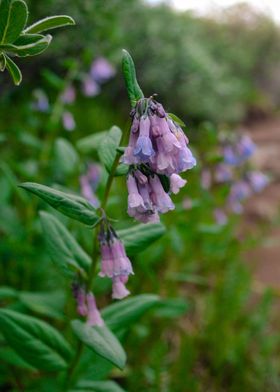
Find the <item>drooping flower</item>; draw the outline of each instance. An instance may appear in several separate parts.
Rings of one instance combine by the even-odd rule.
[[[150,137],[150,121],[148,117],[147,117],[142,116],[140,120],[140,127],[139,136],[136,143],[133,153],[135,157],[136,157],[138,162],[144,162],[142,163],[149,162],[149,161],[155,154]]]
[[[69,131],[73,131],[76,127],[75,119],[74,118],[71,112],[67,111],[65,111],[62,116],[62,120],[65,130]]]
[[[113,298],[117,298],[119,299],[129,294],[129,291],[124,287],[125,283],[127,283],[129,275],[134,274],[131,263],[129,259],[126,254],[124,246],[121,240],[117,236],[115,232],[112,228],[107,221],[107,227],[102,226],[100,232],[99,237],[101,256],[101,270],[98,276],[104,277],[108,277],[112,279],[113,287]]]
[[[87,75],[83,80],[82,90],[83,90],[84,95],[88,97],[92,97],[97,96],[100,92],[101,91],[100,87],[96,81],[91,77]]]
[[[231,210],[236,213],[239,214],[243,211],[243,207],[241,203],[243,201],[248,198],[251,194],[252,192],[249,185],[243,179],[232,184],[228,200],[228,203]]]
[[[94,61],[91,66],[90,73],[91,77],[97,82],[102,83],[113,77],[116,73],[116,71],[114,67],[105,58],[101,57],[100,57],[95,60]]]
[[[101,328],[104,324],[104,320],[103,320],[97,307],[95,298],[93,294],[92,293],[88,293],[86,297],[87,303],[88,312],[87,313],[87,324],[90,326],[101,326]]]
[[[182,178],[177,174],[176,175],[175,173],[170,176],[170,188],[172,193],[177,194],[179,193],[180,189],[186,185],[187,181]]]

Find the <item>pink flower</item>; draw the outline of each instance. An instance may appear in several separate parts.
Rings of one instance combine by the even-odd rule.
[[[125,284],[127,281],[126,277],[118,276],[113,278],[113,287],[112,298],[115,299],[122,299],[128,296],[130,293],[125,286]]]
[[[95,297],[94,297],[92,293],[88,293],[86,299],[87,297],[87,305],[88,309],[87,320],[87,324],[90,326],[98,326],[102,327],[104,324],[104,322],[96,305]]]
[[[183,179],[177,174],[176,175],[175,173],[170,176],[170,184],[171,192],[175,194],[178,194],[180,190],[180,188],[184,187],[186,185],[187,181]]]
[[[62,119],[64,128],[68,131],[73,131],[75,129],[76,125],[75,120],[71,112],[65,111],[63,114]]]

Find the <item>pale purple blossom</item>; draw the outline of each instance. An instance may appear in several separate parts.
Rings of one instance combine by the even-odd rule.
[[[170,188],[172,193],[177,194],[179,193],[180,189],[186,185],[187,181],[185,180],[177,174],[176,175],[175,173],[170,176]]]
[[[240,214],[243,210],[242,202],[250,196],[251,196],[252,192],[248,183],[242,180],[232,184],[229,195],[228,202],[230,209],[234,212],[238,214]]]
[[[254,153],[256,146],[248,135],[242,135],[236,140],[235,144],[231,143],[232,144],[226,144],[223,149],[224,162],[230,165],[236,166],[240,165],[250,158],[253,153]]]
[[[100,57],[95,60],[94,61],[91,66],[90,73],[91,77],[97,82],[102,83],[113,77],[116,73],[116,71],[114,67],[105,58],[101,57]]]
[[[212,178],[211,173],[209,169],[203,169],[201,175],[201,187],[205,190],[209,190],[211,186],[212,180]]]
[[[87,75],[83,80],[82,90],[83,90],[84,95],[88,97],[92,97],[97,96],[100,92],[101,90],[99,84],[91,77]]]
[[[34,89],[33,95],[35,99],[35,100],[32,105],[32,107],[36,110],[40,112],[48,112],[50,107],[48,97],[44,91],[40,89],[36,89],[35,91]]]
[[[63,125],[65,129],[66,130],[71,132],[72,131],[76,128],[76,125],[75,120],[71,112],[67,111],[65,111],[62,116],[62,119]]]
[[[100,326],[100,327],[104,326],[104,322],[97,307],[94,295],[92,293],[88,293],[86,297],[87,301],[87,306],[88,310],[87,315],[87,324],[90,326]]]
[[[69,85],[63,92],[60,98],[61,98],[61,101],[65,104],[71,104],[75,101],[76,97],[76,92],[75,88],[71,85]]]
[[[220,208],[216,208],[214,211],[214,215],[216,223],[219,225],[223,226],[227,224],[228,220],[228,218],[225,212]]]
[[[260,192],[265,188],[266,188],[269,183],[269,179],[268,176],[258,171],[252,171],[246,174],[250,185],[252,188],[254,192]]]
[[[149,162],[150,158],[154,156],[155,154],[150,137],[150,122],[149,117],[145,117],[143,116],[140,120],[140,127],[139,136],[136,143],[133,153],[139,162]]]
[[[117,276],[113,278],[112,285],[112,298],[115,299],[122,299],[126,297],[130,294],[130,291],[126,288],[125,284],[127,281],[127,277],[125,276]]]
[[[221,163],[217,165],[215,172],[215,180],[220,183],[228,182],[232,180],[233,176],[232,168],[230,166],[223,163]]]

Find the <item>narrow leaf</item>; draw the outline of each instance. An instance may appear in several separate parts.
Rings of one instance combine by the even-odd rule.
[[[135,68],[133,60],[131,56],[127,51],[123,49],[123,53],[122,68],[126,86],[131,105],[134,108],[136,104],[139,99],[144,98],[144,95],[137,81]]]
[[[48,371],[61,370],[66,368],[71,356],[71,351],[69,345],[58,331],[46,323],[33,317],[28,316],[8,309],[0,309],[0,330],[8,343],[22,359],[35,368]]]
[[[6,66],[13,80],[15,85],[20,85],[20,84],[22,80],[22,75],[20,70],[16,64],[5,54],[6,62]]]
[[[64,318],[63,312],[65,303],[65,296],[62,291],[48,292],[29,292],[21,291],[18,296],[19,301],[26,307],[32,311],[41,315],[59,320],[63,320]]]
[[[102,316],[106,322],[107,325],[114,331],[120,330],[124,328],[128,328],[131,324],[136,322],[148,311],[152,308],[160,305],[160,299],[157,295],[147,294],[143,294],[114,303],[106,307],[102,312]]]
[[[85,323],[79,320],[73,320],[71,323],[73,331],[80,340],[97,354],[106,359],[113,364],[122,370],[125,366],[126,360],[126,355],[121,345],[115,336],[106,326],[100,327],[96,326],[92,327]]]
[[[73,219],[81,222],[87,225],[94,226],[100,221],[100,217],[96,213],[96,211],[91,204],[87,202],[84,198],[74,195],[59,191],[49,187],[40,184],[34,183],[25,183],[20,185],[20,187],[36,195],[63,214]]]
[[[70,392],[125,392],[116,382],[110,381],[100,381],[82,380],[81,382],[80,380],[74,390],[70,390]]]
[[[91,262],[89,255],[82,249],[75,239],[61,222],[54,216],[46,212],[40,211],[40,217],[45,239],[47,245],[47,249],[53,261],[62,272],[67,276],[73,277],[77,273],[85,277]]]
[[[44,31],[53,29],[70,25],[75,25],[75,23],[74,19],[69,16],[65,15],[56,15],[58,16],[53,16],[45,18],[36,22],[24,30],[24,33],[40,33]]]
[[[118,231],[117,233],[124,243],[128,254],[131,255],[136,254],[146,249],[150,245],[157,240],[164,234],[166,229],[163,224],[159,223],[152,223],[148,224],[140,224],[130,228]]]
[[[33,37],[25,40],[22,36],[18,42],[26,43],[21,45],[11,44],[1,44],[0,46],[0,50],[7,52],[19,57],[35,56],[41,53],[47,49],[52,39],[53,38],[49,35],[45,36],[40,36],[43,38]]]
[[[25,27],[27,20],[28,12],[27,7],[24,1],[20,0],[2,0],[0,3],[0,44],[13,43],[17,38]]]
[[[0,54],[0,71],[3,72],[5,70],[6,66],[6,56],[5,58],[4,54]]]
[[[180,126],[182,127],[186,127],[186,125],[179,117],[172,113],[168,113],[168,116],[176,123]]]

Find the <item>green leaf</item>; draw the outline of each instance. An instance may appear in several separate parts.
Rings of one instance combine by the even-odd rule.
[[[65,139],[61,138],[58,138],[55,143],[55,161],[56,167],[60,169],[64,174],[68,175],[74,172],[77,168],[79,162],[79,158],[77,153],[70,142]]]
[[[123,49],[123,53],[122,68],[125,81],[126,87],[130,101],[132,107],[135,107],[137,102],[139,99],[144,98],[144,95],[137,81],[135,68],[133,60],[131,56],[127,51]]]
[[[51,35],[43,36],[38,35],[34,35],[31,37],[27,37],[21,36],[19,40],[16,41],[20,44],[0,44],[0,50],[7,52],[19,57],[35,56],[41,53],[47,49],[52,39]]]
[[[28,13],[27,7],[24,1],[20,0],[2,0],[0,3],[0,44],[13,43],[20,34],[26,25]]]
[[[160,223],[151,223],[149,224],[140,224],[133,227],[127,228],[129,229],[119,230],[117,233],[118,235],[124,243],[127,253],[130,255],[136,254],[144,250],[150,245],[157,240],[164,234],[166,229],[164,225]]]
[[[118,384],[112,381],[100,381],[82,380],[81,382],[80,380],[74,390],[70,390],[69,392],[125,392]]]
[[[178,125],[182,127],[186,127],[186,125],[179,117],[172,113],[168,113],[168,116]]]
[[[71,357],[71,352],[69,344],[65,340],[58,331],[46,323],[33,317],[28,316],[8,309],[0,309],[0,329],[5,338],[8,343],[22,359],[35,368],[48,371],[61,370],[66,368]]]
[[[15,85],[19,85],[21,83],[22,79],[22,75],[20,70],[14,62],[5,54],[6,64],[6,66],[13,80]]]
[[[106,322],[107,325],[114,331],[120,330],[124,328],[128,328],[131,324],[136,322],[148,311],[155,306],[158,306],[160,303],[160,299],[157,295],[147,294],[143,294],[114,303],[106,307],[102,312],[102,316]]]
[[[101,132],[95,133],[79,140],[77,143],[77,147],[81,152],[85,153],[89,153],[98,149],[103,140],[105,139],[108,134],[108,131],[103,131]]]
[[[5,58],[4,54],[0,54],[0,71],[3,72],[5,70],[6,66],[6,56]]]
[[[30,371],[34,371],[35,369],[26,362],[19,356],[16,353],[16,352],[9,347],[1,347],[0,354],[0,361],[2,361],[7,363],[13,366],[19,367]]]
[[[12,299],[17,298],[18,294],[18,293],[15,289],[10,287],[7,287],[3,286],[5,287],[0,287],[0,300]]]
[[[118,155],[117,149],[121,141],[122,133],[121,129],[114,125],[107,133],[106,137],[102,139],[101,143],[99,145],[98,153],[100,160],[104,165],[109,174],[112,169],[117,153]],[[128,170],[128,165],[120,164],[117,169],[116,175],[123,175],[127,174]]]
[[[24,30],[24,33],[39,33],[48,30],[71,25],[75,25],[75,23],[74,19],[69,16],[65,15],[57,15],[55,16],[47,17],[43,19],[36,22]]]
[[[92,327],[85,323],[79,320],[73,320],[71,323],[72,328],[77,337],[87,346],[97,354],[106,359],[113,364],[122,370],[125,366],[126,360],[126,355],[121,345],[117,339],[109,329],[105,325],[101,327],[97,326]]]
[[[47,244],[47,249],[53,261],[62,272],[67,276],[73,277],[77,273],[85,277],[91,263],[91,260],[89,256],[79,245],[76,240],[58,219],[49,213],[41,211],[40,216],[42,226],[45,240]]]
[[[60,291],[54,292],[25,292],[23,291],[19,293],[18,298],[21,303],[33,312],[49,317],[59,320],[63,320],[64,318],[63,312],[65,301],[65,297],[64,293]]]
[[[35,183],[22,183],[20,187],[36,195],[63,214],[73,219],[81,222],[85,224],[90,226],[94,226],[100,221],[100,217],[96,215],[96,211],[93,206],[89,203],[82,197],[71,194],[65,193],[43,185]]]
[[[160,317],[171,318],[177,318],[187,313],[190,307],[189,303],[183,298],[169,298],[161,301],[158,307],[155,312],[156,316]]]

